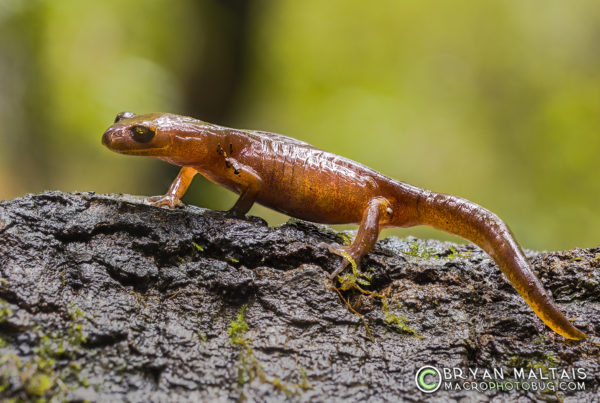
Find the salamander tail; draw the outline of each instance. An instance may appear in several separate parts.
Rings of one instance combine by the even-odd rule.
[[[495,261],[513,286],[542,321],[557,333],[569,339],[577,340],[584,339],[586,335],[573,326],[552,300],[533,271],[520,247],[509,229],[503,221],[491,212],[476,204],[464,199],[454,196],[430,192],[419,199],[417,207],[417,211],[419,224],[425,224],[472,241],[488,253]]]

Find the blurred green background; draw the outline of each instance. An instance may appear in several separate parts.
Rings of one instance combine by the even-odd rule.
[[[289,135],[364,163],[392,177],[418,186],[468,198],[494,211],[509,224],[524,247],[544,250],[600,245],[600,2],[594,0],[567,2],[517,1],[380,1],[208,0],[84,1],[0,0],[0,199],[10,199],[26,193],[52,189],[152,195],[165,193],[178,169],[160,161],[114,154],[100,145],[100,137],[119,111],[180,113],[228,126],[267,130]],[[198,176],[183,201],[216,209],[228,209],[236,196]],[[449,238],[433,230],[416,228],[386,231],[393,234]],[[286,217],[256,206],[250,213],[267,218],[272,225],[285,221]]]

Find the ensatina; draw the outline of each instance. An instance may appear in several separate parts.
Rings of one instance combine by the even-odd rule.
[[[316,148],[304,142],[269,132],[228,128],[181,116],[169,114],[136,115],[128,111],[117,115],[114,124],[103,134],[102,143],[115,152],[132,155],[152,156],[182,167],[166,195],[149,198],[150,204],[172,208],[177,206],[196,173],[239,194],[239,198],[229,212],[232,216],[243,217],[255,202],[294,217],[309,221],[330,224],[354,223],[359,225],[358,233],[350,246],[330,250],[341,255],[347,254],[357,262],[373,248],[381,228],[426,225],[457,235],[475,243],[491,256],[515,288],[539,317],[553,330],[566,338],[578,340],[587,336],[575,328],[557,307],[532,270],[520,247],[504,222],[491,212],[472,202],[455,196],[436,193],[394,180],[359,163]],[[332,278],[347,266],[349,260],[345,258],[333,274]]]

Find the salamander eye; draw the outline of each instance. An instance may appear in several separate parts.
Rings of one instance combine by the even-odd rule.
[[[116,123],[123,119],[127,119],[135,117],[135,114],[131,112],[122,112],[118,113],[114,121],[114,123]]]
[[[140,143],[147,143],[151,141],[155,136],[155,132],[151,129],[147,127],[143,126],[133,126],[128,129],[133,140]]]

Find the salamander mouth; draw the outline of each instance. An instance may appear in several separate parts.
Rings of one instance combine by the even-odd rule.
[[[150,148],[134,150],[136,149],[126,149],[120,150],[115,148],[111,148],[112,151],[122,154],[128,155],[151,156],[156,156],[161,155],[160,151],[167,150],[168,146],[162,147]]]

